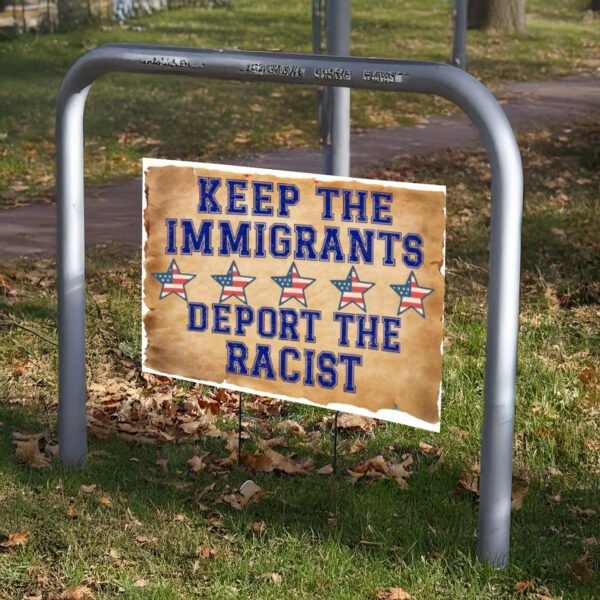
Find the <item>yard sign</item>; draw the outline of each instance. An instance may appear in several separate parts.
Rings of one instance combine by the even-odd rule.
[[[375,417],[439,432],[442,354],[444,275],[445,187],[419,185],[206,164],[146,159],[144,163],[143,341],[143,367],[144,371]]]

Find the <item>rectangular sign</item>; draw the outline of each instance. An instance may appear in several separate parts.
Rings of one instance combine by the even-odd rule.
[[[207,164],[144,159],[143,336],[143,367],[145,371],[387,420],[439,432],[443,328],[445,211],[445,187],[378,181]]]

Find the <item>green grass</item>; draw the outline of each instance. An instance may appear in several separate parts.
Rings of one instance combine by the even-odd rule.
[[[101,44],[120,41],[200,47],[309,52],[312,46],[310,2],[233,0],[224,7],[212,10],[189,8],[157,14],[128,22],[125,26],[104,24],[66,33],[24,37],[0,43],[0,206],[8,207],[34,201],[53,201],[54,119],[56,99],[62,78],[78,57]],[[259,150],[292,146],[314,146],[318,144],[314,91],[311,87],[110,74],[96,82],[88,100],[85,119],[87,180],[96,184],[140,175],[142,156],[199,160],[230,159]],[[600,65],[598,50],[598,22],[587,19],[583,2],[529,0],[527,5],[530,16],[526,36],[501,36],[478,32],[469,32],[469,71],[491,87],[502,81],[546,78],[595,69]],[[405,0],[400,10],[397,0],[355,0],[352,5],[353,17],[352,50],[355,55],[418,59],[448,62],[451,54],[452,34],[451,2],[440,0]],[[426,116],[454,111],[450,103],[434,97],[353,91],[352,124],[354,130],[413,125]]]
[[[38,472],[16,462],[12,431],[56,431],[56,324],[53,262],[40,260],[9,263],[0,268],[0,457],[0,536],[21,531],[31,531],[30,542],[12,550],[0,549],[0,599],[15,600],[44,591],[43,599],[58,598],[83,584],[98,598],[229,598],[370,600],[388,587],[402,587],[419,600],[535,598],[594,599],[600,595],[598,528],[598,511],[600,463],[599,395],[600,313],[600,265],[598,189],[600,129],[592,122],[527,134],[520,139],[525,168],[522,293],[515,440],[515,473],[531,481],[523,507],[512,514],[511,562],[507,570],[495,571],[476,560],[477,503],[475,497],[457,491],[457,480],[479,458],[484,363],[489,197],[485,155],[455,150],[424,158],[404,157],[369,176],[444,183],[448,186],[448,240],[442,432],[438,435],[387,423],[371,435],[342,434],[340,444],[342,452],[360,435],[368,442],[364,453],[340,456],[342,468],[381,453],[393,459],[408,451],[415,457],[415,471],[405,492],[394,481],[359,482],[352,486],[346,477],[288,476],[254,473],[234,467],[224,480],[190,472],[185,463],[195,452],[213,451],[213,457],[227,456],[223,441],[202,438],[193,443],[132,447],[115,436],[103,441],[92,438],[87,468],[66,470],[57,463]],[[88,383],[114,378],[124,382],[130,364],[122,353],[135,357],[132,385],[138,385],[140,330],[139,303],[140,259],[105,250],[88,259]],[[234,489],[250,477],[272,495],[238,512],[218,500],[227,485]],[[286,403],[282,418],[298,420],[307,430],[319,430],[324,410]],[[319,466],[331,461],[331,436],[325,429],[322,441],[307,448],[291,437],[290,448],[312,456]],[[420,439],[444,447],[444,460],[432,471],[433,459],[418,452]],[[593,577],[579,581],[567,567],[587,552]],[[244,448],[254,450],[259,428],[268,423],[257,414],[246,412],[251,437]],[[197,558],[196,548],[206,545],[216,549],[215,558]],[[155,464],[157,454],[168,459],[168,473]],[[197,494],[214,480],[217,486],[200,499]],[[84,494],[80,485],[98,484],[94,493]],[[264,535],[256,534],[253,524],[265,521]],[[523,593],[514,592],[516,583],[531,582]],[[22,326],[35,330],[50,341],[34,336]],[[78,518],[68,518],[69,506],[77,510]],[[281,574],[281,583],[273,583],[271,573]],[[140,546],[139,536],[156,539]],[[276,430],[278,418],[267,422]],[[107,495],[111,505],[98,502]]]

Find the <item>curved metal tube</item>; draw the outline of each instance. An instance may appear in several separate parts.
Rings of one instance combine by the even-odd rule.
[[[522,166],[516,141],[504,112],[488,89],[467,73],[450,65],[424,62],[274,53],[243,52],[125,44],[109,44],[98,48],[81,57],[68,72],[59,94],[56,127],[57,144],[56,154],[58,232],[57,242],[59,322],[59,419],[60,455],[64,464],[81,465],[86,461],[86,430],[84,228],[83,114],[88,88],[102,74],[115,71],[134,73],[181,75],[244,81],[265,81],[436,94],[458,105],[477,127],[488,153],[492,172],[492,199],[485,390],[481,467],[478,556],[498,567],[504,566],[508,560],[512,467],[512,449],[517,346],[522,198]]]

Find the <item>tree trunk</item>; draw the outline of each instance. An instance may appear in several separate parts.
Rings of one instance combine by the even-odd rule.
[[[469,0],[468,15],[468,27],[472,29],[492,30],[503,33],[523,33],[525,30],[525,0]]]

